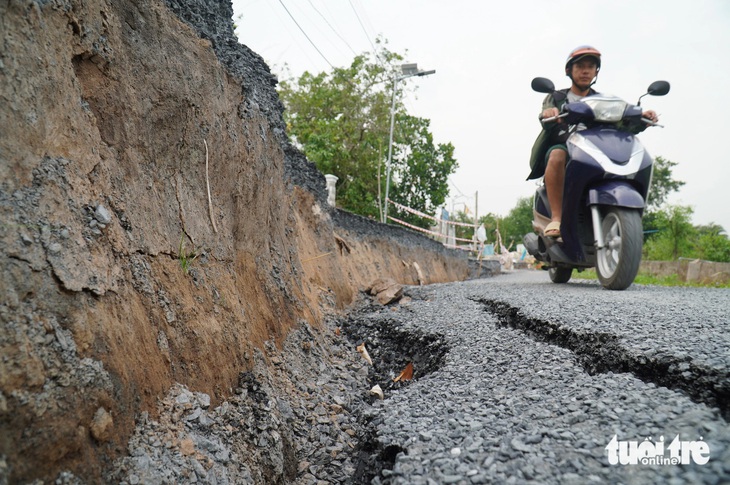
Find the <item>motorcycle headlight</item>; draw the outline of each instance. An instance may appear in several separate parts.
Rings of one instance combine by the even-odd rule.
[[[625,101],[615,98],[589,97],[582,100],[585,103],[593,110],[595,121],[610,122],[620,122],[623,117],[625,110],[628,105]]]

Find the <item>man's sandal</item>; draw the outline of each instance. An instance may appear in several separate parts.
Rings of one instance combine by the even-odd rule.
[[[557,238],[561,236],[560,229],[560,222],[552,221],[546,227],[543,234],[547,237]]]

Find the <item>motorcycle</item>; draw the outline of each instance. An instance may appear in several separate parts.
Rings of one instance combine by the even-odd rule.
[[[641,131],[645,125],[661,126],[642,116],[641,98],[647,95],[662,96],[669,92],[670,86],[667,81],[656,81],[649,86],[646,94],[642,95],[636,105],[631,105],[617,97],[598,94],[585,97],[577,102],[565,103],[559,116],[542,120],[546,122],[562,118],[572,133],[567,139],[568,156],[564,182],[561,238],[546,237],[543,232],[551,220],[551,211],[544,183],[536,191],[533,203],[533,232],[525,235],[523,241],[528,253],[543,263],[554,283],[568,283],[575,268],[579,271],[595,267],[599,281],[604,288],[623,291],[633,283],[641,261],[643,242],[642,215],[645,208],[653,171],[653,160],[633,133]],[[555,93],[554,83],[547,78],[534,78],[531,89],[541,93]]]

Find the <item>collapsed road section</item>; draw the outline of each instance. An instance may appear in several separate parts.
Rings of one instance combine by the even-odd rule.
[[[558,286],[537,272],[517,272],[492,279],[406,289],[409,300],[387,310],[372,311],[359,319],[396,326],[405,332],[438,336],[447,350],[442,365],[409,385],[389,392],[383,401],[375,401],[361,420],[368,431],[371,450],[380,450],[379,474],[370,481],[377,484],[476,483],[669,483],[723,483],[730,475],[730,427],[722,415],[717,396],[713,402],[698,389],[692,397],[689,390],[641,378],[623,364],[610,365],[609,353],[624,348],[629,355],[641,353],[660,362],[670,362],[666,369],[656,368],[656,373],[674,375],[673,364],[690,363],[681,372],[726,372],[725,355],[714,353],[711,341],[724,346],[729,292],[707,292],[697,305],[698,294],[669,288],[635,287],[617,296],[586,280]],[[617,450],[632,446],[643,443],[645,464],[627,451],[620,462]],[[512,323],[512,313],[523,316],[524,329]],[[526,328],[531,322],[545,322],[538,331]],[[484,302],[496,302],[485,312]]]
[[[726,370],[718,369],[693,363],[691,355],[684,354],[680,357],[672,355],[650,356],[632,351],[623,346],[620,338],[613,334],[597,332],[581,332],[553,323],[527,317],[517,308],[503,302],[487,299],[478,300],[488,312],[497,316],[500,325],[519,330],[540,341],[557,345],[568,349],[575,353],[576,357],[589,373],[608,372],[622,373],[628,372],[646,382],[686,392],[693,400],[720,409],[726,421],[730,416],[730,373]]]

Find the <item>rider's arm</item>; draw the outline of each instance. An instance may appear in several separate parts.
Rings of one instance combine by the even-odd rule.
[[[644,119],[650,120],[653,123],[657,123],[659,118],[657,113],[652,110],[646,110],[641,115],[637,115],[631,118],[626,118],[618,124],[619,128],[630,132],[634,134],[638,134],[646,130],[651,124],[647,123]]]
[[[543,102],[542,109],[539,118],[542,124],[543,119],[552,117],[560,114],[559,110],[556,105],[555,100],[552,94],[548,94]]]

